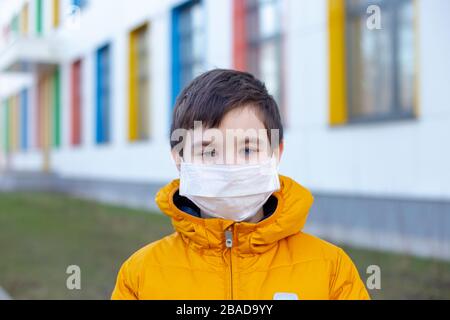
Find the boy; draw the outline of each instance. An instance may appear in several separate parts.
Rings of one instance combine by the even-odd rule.
[[[309,191],[291,179],[278,174],[277,169],[283,150],[283,129],[277,105],[263,83],[250,74],[238,71],[217,69],[200,75],[183,90],[177,100],[173,116],[171,142],[172,154],[181,176],[164,187],[156,195],[156,201],[161,210],[171,218],[176,232],[137,251],[121,266],[112,299],[178,299],[182,300],[203,299],[265,299],[370,299],[351,259],[338,247],[302,232],[313,198]]]

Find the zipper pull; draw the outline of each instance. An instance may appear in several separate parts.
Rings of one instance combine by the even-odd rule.
[[[225,240],[226,246],[227,248],[231,248],[233,244],[233,235],[232,231],[228,230],[226,230],[225,232],[225,236],[226,242]]]

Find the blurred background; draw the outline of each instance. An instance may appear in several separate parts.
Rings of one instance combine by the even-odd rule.
[[[368,290],[374,299],[450,299],[450,42],[449,0],[30,0],[0,0],[0,298],[27,299],[109,299],[120,264],[138,248],[173,231],[169,219],[160,213],[154,202],[155,192],[178,175],[170,155],[169,133],[172,110],[176,96],[187,83],[200,73],[213,68],[231,68],[249,71],[262,79],[279,104],[286,130],[281,172],[312,190],[315,200],[305,231],[343,246],[356,263],[364,282],[369,278],[368,267],[376,264],[381,269],[381,289]],[[78,265],[81,270],[81,290],[69,290],[66,286],[68,265]]]

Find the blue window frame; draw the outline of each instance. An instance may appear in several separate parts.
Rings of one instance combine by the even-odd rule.
[[[88,0],[72,0],[72,5],[76,6],[80,8],[82,8],[86,5],[87,1]]]
[[[194,78],[201,73],[204,69],[204,17],[202,2],[199,0],[190,0],[177,7],[172,10],[172,102],[173,106],[178,95],[184,86],[185,86]]]
[[[110,120],[111,98],[111,63],[110,44],[98,49],[96,56],[96,72],[97,76],[96,91],[96,133],[96,140],[97,144],[109,143],[110,139]]]

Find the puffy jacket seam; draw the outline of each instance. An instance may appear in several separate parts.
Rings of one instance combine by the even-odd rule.
[[[314,261],[318,261],[331,262],[331,263],[335,260],[328,258],[312,258],[314,259],[309,259],[293,263],[293,264],[280,265],[268,268],[269,269],[263,270],[255,270],[244,272],[240,272],[243,274],[247,274],[255,272],[266,272],[271,271],[275,269],[289,267],[293,267],[300,264],[307,263]]]

